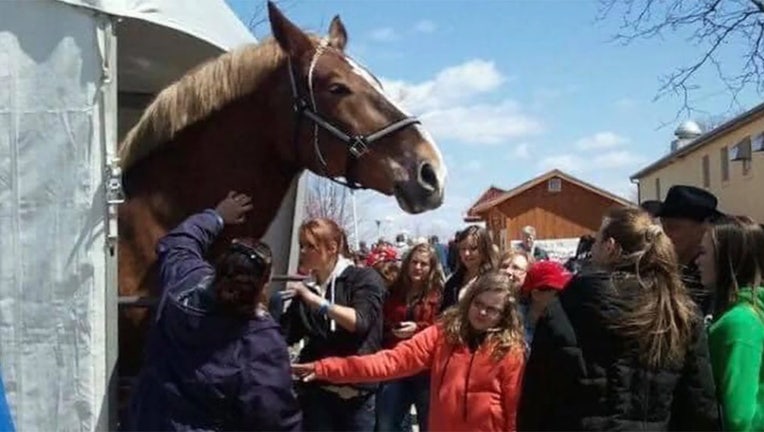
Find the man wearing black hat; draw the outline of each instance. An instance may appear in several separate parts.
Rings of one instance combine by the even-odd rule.
[[[662,202],[658,200],[649,200],[641,202],[640,207],[649,214],[651,218],[656,219],[662,205]]]
[[[699,253],[700,244],[706,228],[706,223],[722,214],[717,210],[717,198],[708,191],[693,186],[677,185],[670,188],[664,201],[661,205],[656,214],[660,219],[665,232],[673,242],[682,270],[682,280],[705,317],[713,313],[714,301],[713,293],[706,289],[700,282],[700,275],[695,263],[695,259]]]

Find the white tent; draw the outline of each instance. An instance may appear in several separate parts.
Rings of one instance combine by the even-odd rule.
[[[155,93],[200,62],[243,43],[255,42],[253,37],[222,0],[20,0],[0,2],[0,367],[17,430],[104,430],[114,427],[117,341],[116,336],[117,296],[116,292],[115,215],[116,196],[110,194],[110,186],[120,186],[109,176],[119,137],[128,130]],[[281,262],[286,263],[294,224],[294,205],[299,189],[295,184],[267,236]]]

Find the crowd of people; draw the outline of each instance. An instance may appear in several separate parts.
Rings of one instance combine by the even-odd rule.
[[[447,247],[434,238],[402,246],[381,242],[351,254],[344,231],[331,219],[306,220],[299,229],[300,268],[306,280],[288,284],[284,291],[269,293],[271,258],[268,246],[253,239],[237,239],[216,263],[205,261],[205,252],[225,225],[242,222],[252,207],[250,198],[233,192],[215,208],[190,217],[159,242],[158,251],[163,297],[156,314],[145,362],[131,399],[126,430],[222,430],[407,431],[413,429],[412,406],[419,431],[613,430],[764,430],[764,228],[746,216],[722,215],[712,194],[692,186],[673,186],[660,205],[614,209],[603,216],[599,231],[582,238],[575,256],[563,264],[549,260],[549,254],[535,244],[536,230],[527,226],[519,247],[500,252],[485,229],[475,225],[461,229]],[[296,358],[289,358],[293,347],[299,348]]]

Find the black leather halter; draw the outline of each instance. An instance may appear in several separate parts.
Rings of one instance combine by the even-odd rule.
[[[355,169],[357,161],[369,151],[372,144],[387,136],[395,133],[409,126],[421,123],[416,117],[406,117],[390,124],[372,133],[365,135],[351,135],[345,132],[317,112],[317,108],[314,103],[310,103],[298,93],[296,73],[290,60],[288,65],[293,99],[293,107],[296,117],[294,139],[294,143],[297,155],[300,124],[303,118],[307,117],[316,126],[331,134],[345,144],[347,148],[347,159],[344,177],[344,182],[328,175],[328,167],[318,142],[317,128],[314,128],[313,140],[314,144],[314,151],[325,177],[338,184],[353,189],[365,189],[356,180]],[[311,63],[311,72],[320,56],[327,46],[324,41],[316,50]],[[309,91],[313,93],[311,84],[312,74],[307,78]]]

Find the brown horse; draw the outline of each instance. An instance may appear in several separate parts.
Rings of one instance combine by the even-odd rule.
[[[348,36],[338,16],[332,20],[327,38],[306,35],[269,3],[269,17],[274,37],[259,44],[240,48],[198,67],[159,94],[121,144],[120,151],[126,200],[119,210],[119,295],[157,295],[155,244],[160,237],[190,214],[213,206],[231,189],[253,196],[255,208],[244,225],[225,229],[213,253],[219,252],[220,244],[237,236],[262,237],[294,178],[306,168],[326,178],[345,178],[348,183],[395,196],[402,210],[413,214],[436,208],[442,203],[446,168],[436,145],[425,131],[385,96],[376,79],[343,53]],[[120,313],[120,372],[126,376],[138,372],[149,311],[131,308]]]

